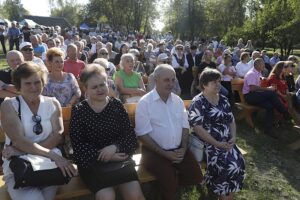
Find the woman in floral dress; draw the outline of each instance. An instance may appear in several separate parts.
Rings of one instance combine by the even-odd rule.
[[[243,183],[245,176],[245,162],[240,151],[235,144],[236,138],[236,127],[229,103],[226,97],[218,94],[221,87],[221,73],[214,69],[207,69],[202,72],[199,82],[202,92],[194,98],[189,109],[189,120],[191,127],[193,127],[194,132],[192,133],[204,141],[207,160],[207,168],[205,176],[205,181],[209,188],[223,200],[233,200],[233,192],[237,192],[242,189]]]

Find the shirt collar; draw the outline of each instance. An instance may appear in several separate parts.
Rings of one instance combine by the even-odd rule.
[[[155,87],[153,90],[153,99],[154,101],[161,100],[161,98],[158,93]],[[173,101],[173,96],[171,92],[167,100],[167,103],[169,101]]]
[[[261,72],[257,71],[254,66],[253,69],[253,70],[255,74],[257,74],[261,75]]]

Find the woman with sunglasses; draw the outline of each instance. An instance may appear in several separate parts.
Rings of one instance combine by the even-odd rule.
[[[107,49],[105,48],[101,48],[98,53],[97,59],[98,58],[103,58],[107,60],[108,62],[106,71],[109,77],[112,77],[114,74],[116,70],[116,69],[115,65],[111,62],[109,60],[109,54]],[[95,63],[95,60],[94,61]]]
[[[77,172],[72,164],[67,160],[61,156],[61,152],[57,147],[62,141],[63,124],[60,103],[54,98],[42,96],[41,93],[46,81],[45,73],[35,64],[31,62],[27,62],[20,65],[12,74],[13,82],[16,88],[21,94],[16,98],[11,98],[4,101],[1,106],[1,119],[2,127],[6,134],[5,146],[3,152],[4,162],[3,166],[4,180],[11,198],[14,200],[19,199],[44,200],[49,200],[54,199],[57,190],[57,186],[39,187],[26,187],[14,189],[15,182],[14,175],[10,169],[9,165],[11,156],[22,155],[21,157],[26,159],[26,154],[39,155],[50,159],[55,162],[56,166],[60,168],[63,174],[71,177],[77,174]]]

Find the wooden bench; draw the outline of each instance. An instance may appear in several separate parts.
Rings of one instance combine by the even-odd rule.
[[[89,189],[85,186],[80,177],[75,177],[71,179],[71,180],[68,184],[64,185],[58,187],[58,190],[55,198],[56,200],[60,200],[83,196],[86,195],[92,194]],[[141,158],[141,154],[137,154],[133,155],[133,157],[134,162],[135,160],[136,166],[135,170],[136,169],[140,182],[143,183],[154,181],[156,180],[156,177],[154,176],[143,167],[140,163]],[[62,112],[64,121],[64,128],[65,126],[64,135],[70,134],[69,133],[69,124],[71,116],[71,108],[62,108]],[[0,176],[0,200],[9,200],[11,199],[7,191],[4,181],[2,180],[3,176]],[[136,107],[137,104],[123,104],[126,109],[128,113],[131,122],[134,126],[134,119]],[[191,100],[186,100],[185,102],[185,106],[187,107],[191,104]],[[241,154],[246,154],[247,152],[242,149],[239,150],[243,153]]]
[[[62,199],[66,199],[92,194],[89,189],[85,186],[80,177],[79,176],[71,179],[69,183],[65,185],[59,186],[55,199],[59,200]],[[141,154],[137,154],[133,155],[133,157],[134,162],[135,160],[136,165],[135,169],[136,169],[140,182],[143,183],[154,181],[156,180],[156,177],[154,176],[143,167],[140,163],[141,158]],[[64,127],[64,134],[66,137],[69,133],[69,126],[71,115],[71,107],[63,107],[62,110],[63,119]],[[4,181],[2,180],[3,176],[0,176],[0,200],[9,200],[11,199],[7,191]],[[0,142],[4,142],[5,137],[3,132],[0,132],[0,138],[2,139]]]
[[[234,94],[235,90],[238,94],[240,99],[240,102],[235,102],[235,106],[242,112],[235,118],[238,120],[240,120],[245,119],[247,123],[250,127],[254,128],[254,124],[252,118],[252,114],[258,111],[263,109],[261,108],[256,106],[250,105],[245,101],[244,95],[242,92],[244,81],[243,79],[232,79],[231,84],[232,90]]]

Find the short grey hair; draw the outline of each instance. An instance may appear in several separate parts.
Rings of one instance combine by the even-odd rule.
[[[154,79],[157,80],[161,74],[165,71],[170,71],[174,72],[175,75],[175,71],[174,69],[171,65],[167,64],[161,64],[157,66],[154,71],[153,74]]]
[[[123,62],[126,60],[124,59],[131,58],[134,62],[134,58],[133,54],[129,53],[126,53],[121,56],[120,67],[123,68]]]
[[[138,55],[139,57],[140,53],[137,49],[131,49],[130,48],[129,53],[135,55],[133,56],[137,56]]]
[[[258,65],[259,67],[259,65],[264,63],[264,60],[261,58],[256,58],[254,61],[254,66],[256,69]]]
[[[19,55],[20,59],[21,57],[22,62],[24,62],[24,58],[22,53],[20,51],[16,50],[12,50],[8,52],[7,51],[6,59],[7,59],[12,55]]]

